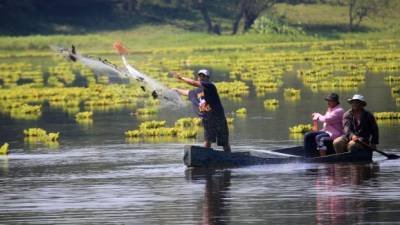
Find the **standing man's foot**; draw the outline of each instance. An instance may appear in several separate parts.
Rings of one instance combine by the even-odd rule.
[[[224,152],[230,153],[231,151],[231,149],[229,145],[228,146],[224,146],[223,148]]]

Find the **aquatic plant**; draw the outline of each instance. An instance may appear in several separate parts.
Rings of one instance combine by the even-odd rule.
[[[245,96],[249,94],[249,87],[244,82],[240,81],[235,81],[231,82],[218,82],[215,84],[221,97],[236,97]]]
[[[400,112],[375,112],[374,115],[377,121],[378,120],[400,120]]]
[[[247,109],[245,108],[241,108],[236,110],[236,115],[241,116],[246,116],[247,114]]]
[[[175,122],[175,127],[165,127],[167,121],[149,121],[143,122],[139,125],[139,129],[125,131],[125,136],[128,138],[157,137],[165,136],[169,137],[188,138],[194,138],[197,136],[198,130],[197,128],[201,122],[201,119],[197,118],[182,118]]]
[[[135,138],[140,137],[142,133],[141,132],[140,130],[129,130],[125,132],[125,136],[131,138]]]
[[[275,99],[267,99],[265,100],[264,101],[264,106],[275,106],[279,105],[279,100]]]
[[[400,86],[396,87],[392,87],[391,90],[392,95],[400,95]]]
[[[47,137],[47,141],[50,142],[54,142],[58,140],[59,136],[59,132],[55,133],[48,133]]]
[[[312,131],[313,128],[311,124],[298,124],[300,125],[296,125],[292,127],[289,127],[289,131],[292,133],[301,133],[303,134],[309,131]]]
[[[384,78],[384,81],[388,83],[390,85],[396,84],[400,84],[400,76],[388,76]]]
[[[139,127],[141,130],[148,129],[153,129],[158,128],[165,127],[166,123],[166,121],[165,120],[161,121],[157,121],[153,120],[154,121],[150,121],[142,122],[139,126]]]
[[[59,137],[59,132],[55,133],[46,133],[48,132],[43,129],[39,128],[28,128],[30,129],[25,129],[23,132],[25,136],[25,141],[35,143],[41,143],[48,144],[52,142],[57,142],[57,141]]]
[[[86,112],[80,112],[75,115],[75,119],[78,120],[92,120],[93,112],[89,111],[84,111]]]
[[[198,131],[195,129],[191,130],[181,130],[177,131],[177,137],[180,138],[196,138]]]
[[[141,108],[136,110],[136,115],[150,115],[155,114],[159,111],[155,108]]]
[[[21,104],[20,106],[16,108],[12,108],[10,112],[10,116],[15,119],[19,119],[34,120],[38,119],[41,115],[41,105],[35,105]]]
[[[234,118],[228,117],[226,118],[227,122],[228,125],[233,125],[234,121]]]
[[[8,154],[8,150],[9,144],[8,143],[4,143],[0,148],[0,155],[7,155]]]
[[[194,128],[202,125],[202,120],[200,118],[196,117],[185,117],[187,118],[182,118],[178,119],[175,123],[175,128],[183,129],[186,128]]]
[[[299,89],[289,88],[285,88],[284,91],[284,96],[287,97],[294,97],[298,98],[296,97],[300,98],[301,90]]]
[[[26,138],[27,137],[42,137],[47,136],[47,132],[43,129],[39,128],[28,128],[30,129],[25,129],[23,132]]]

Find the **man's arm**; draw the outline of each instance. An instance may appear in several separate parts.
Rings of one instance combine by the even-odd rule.
[[[371,126],[372,130],[371,134],[372,134],[371,140],[371,144],[375,146],[374,147],[378,144],[379,144],[379,129],[377,124],[376,121],[375,116],[374,118],[373,114],[370,114]]]
[[[188,96],[189,94],[189,90],[187,90],[176,88],[174,88],[171,90],[175,91],[179,94],[184,96]]]
[[[201,87],[201,82],[199,81],[184,77],[175,72],[172,72],[173,76],[179,81],[182,81],[186,83],[195,87]]]

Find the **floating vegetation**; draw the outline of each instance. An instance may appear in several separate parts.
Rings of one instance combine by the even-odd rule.
[[[375,112],[374,115],[377,121],[378,120],[400,120],[400,112]]]
[[[85,125],[89,125],[93,124],[93,112],[87,111],[85,112],[80,112],[76,114],[75,115],[75,121],[79,123],[80,124]]]
[[[388,83],[390,85],[396,84],[400,84],[400,76],[388,76],[384,78],[384,81]]]
[[[138,115],[144,116],[145,115],[153,115],[157,113],[158,111],[158,109],[154,108],[139,108],[141,109],[137,109],[135,114]]]
[[[13,107],[10,112],[11,119],[12,118],[17,119],[34,120],[38,119],[41,115],[41,105],[35,105],[21,104],[21,105],[17,107]]]
[[[396,87],[392,87],[391,90],[392,95],[400,95],[400,86]]]
[[[164,120],[162,121],[151,121],[143,122],[139,125],[139,129],[141,130],[150,129],[162,128],[165,127],[166,123],[166,121]]]
[[[185,117],[187,118],[182,118],[178,119],[175,123],[175,127],[178,128],[184,129],[185,128],[194,128],[198,127],[202,125],[202,121],[201,118],[195,117]]]
[[[47,132],[44,130],[40,128],[30,128],[28,129],[23,131],[26,138],[27,137],[43,137],[47,136]]]
[[[291,133],[299,133],[303,134],[307,132],[312,131],[313,128],[311,124],[301,124],[291,127],[289,127],[290,134]]]
[[[190,138],[196,138],[198,131],[197,127],[201,121],[194,118],[182,118],[176,122],[174,127],[166,127],[166,121],[149,121],[143,122],[139,125],[139,129],[126,131],[124,135],[128,138],[132,138],[155,137],[167,137]]]
[[[289,133],[289,138],[297,140],[302,140],[304,137],[304,133]]]
[[[9,144],[8,143],[4,143],[0,148],[0,155],[7,155],[8,154],[8,150]]]
[[[297,71],[297,78],[303,86],[313,92],[356,91],[366,82],[366,74],[383,73],[385,82],[389,85],[396,104],[400,107],[400,79],[399,74],[400,42],[397,38],[392,40],[351,40],[300,42],[270,43],[269,44],[221,45],[146,50],[150,57],[135,63],[145,74],[149,74],[169,87],[190,88],[186,84],[177,82],[168,76],[168,71],[175,71],[187,77],[193,76],[193,65],[203,65],[215,68],[229,68],[228,81],[215,83],[222,97],[228,97],[230,102],[239,101],[249,94],[249,88],[254,88],[257,97],[264,99],[267,93],[278,93],[284,85],[283,74],[292,76],[294,67]],[[49,67],[47,62],[41,66],[36,66],[31,63],[12,62],[0,64],[0,112],[13,118],[35,120],[40,118],[44,107],[61,110],[74,116],[83,109],[92,112],[105,112],[126,109],[133,111],[139,120],[157,120],[160,101],[151,99],[151,95],[145,86],[146,92],[134,81],[128,83],[112,84],[112,78],[104,78],[102,73],[97,74],[83,65],[54,61]],[[184,130],[199,129],[201,118],[177,120],[174,127],[168,127],[164,124],[158,128],[145,128],[143,133],[140,128],[131,135],[141,139],[147,138],[157,140],[161,135],[190,136],[194,135],[180,131]],[[35,52],[30,50],[14,52],[4,51],[0,53],[0,57],[51,56],[51,52]],[[285,101],[298,101],[301,97],[300,90],[294,89],[300,92],[298,93],[284,91]],[[266,99],[263,106],[269,110],[278,109],[279,101],[275,99]],[[87,119],[77,120],[79,125],[90,125],[94,121]],[[109,51],[97,50],[89,53],[95,55],[113,53]],[[237,111],[236,115],[246,115]],[[178,57],[169,57],[176,53]],[[388,119],[378,119],[378,121],[385,121]],[[143,135],[158,135],[147,137]],[[168,139],[172,136],[162,136]],[[188,54],[187,58],[181,57]]]
[[[46,133],[48,132],[40,128],[30,128],[24,130],[25,139],[24,140],[29,143],[32,144],[40,143],[49,145],[50,146],[58,146],[58,142],[57,141],[59,137],[59,132],[55,133]]]
[[[245,117],[247,114],[247,109],[245,108],[241,108],[237,110],[236,111],[236,115],[240,117]]]
[[[228,126],[229,125],[233,125],[234,121],[234,118],[227,117],[226,119],[227,121]]]
[[[280,106],[279,105],[279,100],[275,99],[265,99],[263,103],[265,108],[274,107]]]
[[[196,130],[179,130],[177,133],[177,137],[180,138],[196,138],[198,131]]]
[[[285,90],[284,88],[284,96],[290,98],[300,98],[301,90],[299,89],[290,88],[286,88]]]
[[[249,87],[244,82],[240,81],[234,81],[232,82],[220,82],[216,83],[216,86],[218,90],[219,95],[222,97],[236,97],[247,96],[249,93]]]

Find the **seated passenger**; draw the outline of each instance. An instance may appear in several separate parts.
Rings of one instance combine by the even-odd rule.
[[[325,156],[327,153],[327,146],[325,145],[326,141],[331,141],[343,134],[342,119],[344,112],[343,108],[340,106],[339,97],[336,93],[332,93],[325,98],[328,104],[328,109],[324,116],[319,113],[312,113],[313,119],[315,121],[323,122],[323,128],[319,131],[315,131],[306,133],[304,137],[304,141],[305,155],[309,157],[315,156],[317,154],[312,154],[318,150],[320,156]]]
[[[335,142],[333,143],[336,153],[342,153],[346,151],[352,151],[362,149],[364,149],[363,145],[368,144],[373,148],[376,148],[376,146],[379,142],[379,133],[377,124],[375,118],[371,113],[364,109],[367,104],[362,95],[355,94],[352,99],[347,100],[351,105],[351,109],[346,112],[343,117],[344,134],[333,141]]]

